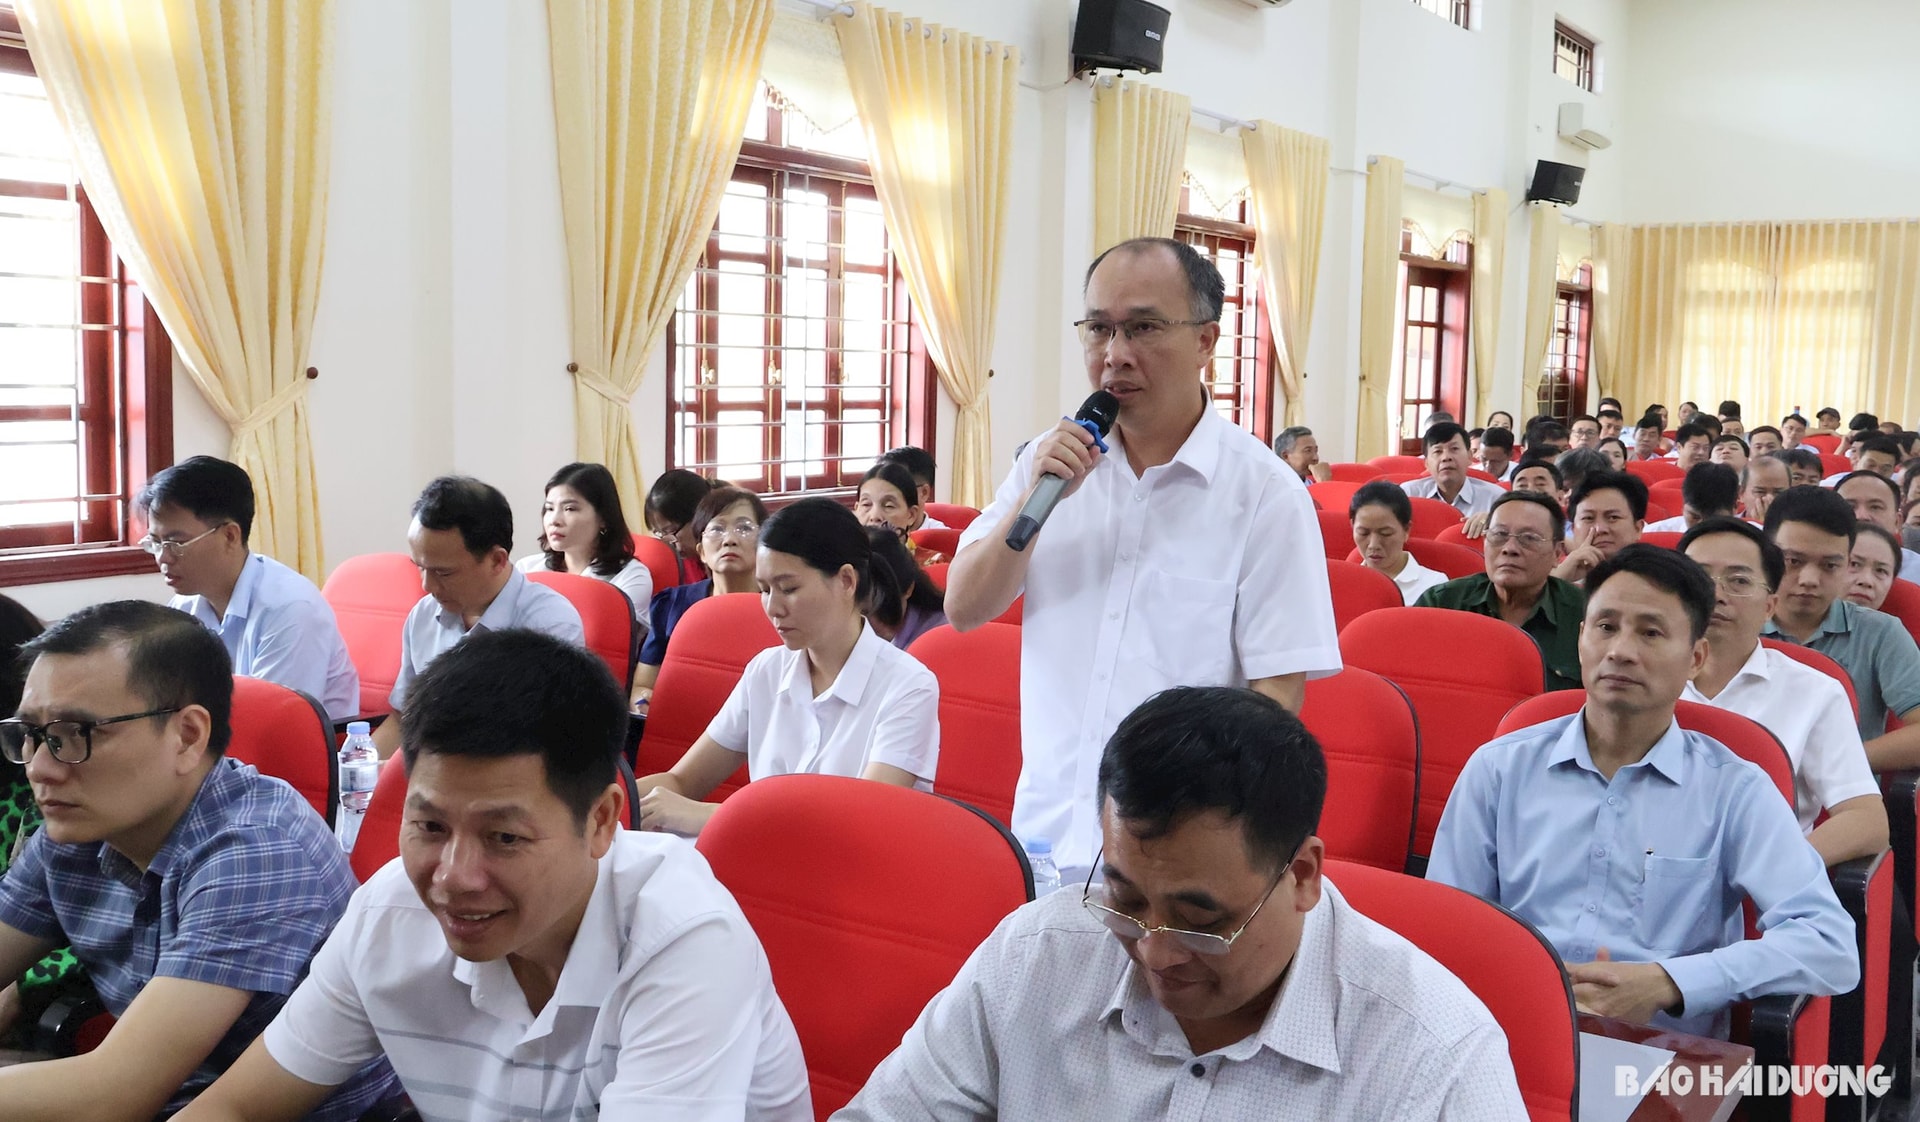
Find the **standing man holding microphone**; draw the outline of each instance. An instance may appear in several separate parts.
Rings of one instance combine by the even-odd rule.
[[[1084,284],[1086,315],[1075,323],[1094,395],[1080,411],[1087,424],[1067,418],[1026,448],[986,511],[967,529],[950,571],[945,610],[953,626],[964,631],[992,620],[1025,594],[1022,639],[1022,767],[1015,797],[1012,830],[1023,839],[1048,838],[1065,882],[1095,865],[1099,846],[1097,769],[1104,744],[1122,719],[1149,696],[1170,686],[1249,686],[1298,712],[1307,678],[1335,674],[1341,665],[1317,520],[1305,485],[1264,443],[1214,412],[1203,384],[1219,333],[1224,283],[1214,266],[1187,244],[1144,237],[1119,244],[1093,261]]]

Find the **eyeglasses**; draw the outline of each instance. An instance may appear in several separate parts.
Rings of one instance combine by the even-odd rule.
[[[743,540],[752,540],[756,538],[760,527],[750,520],[741,520],[730,524],[724,524],[718,521],[712,521],[706,527],[702,535],[705,540],[713,542],[722,541],[730,532]]]
[[[1485,542],[1497,550],[1504,547],[1509,541],[1516,542],[1524,551],[1537,551],[1546,547],[1550,541],[1548,537],[1532,531],[1522,531],[1517,533],[1503,529],[1494,529],[1487,532],[1484,537]]]
[[[93,732],[99,727],[177,713],[182,707],[176,706],[98,720],[63,720],[37,725],[16,718],[0,720],[0,754],[15,764],[27,764],[36,749],[45,746],[57,761],[71,765],[85,762],[91,757]]]
[[[176,560],[190,546],[222,529],[230,523],[223,522],[190,539],[180,542],[156,539],[150,533],[136,543],[141,549],[157,559]]]
[[[1186,951],[1205,956],[1219,956],[1227,954],[1236,940],[1247,930],[1290,869],[1292,862],[1291,858],[1244,923],[1229,935],[1224,936],[1167,926],[1149,927],[1134,917],[1094,902],[1091,898],[1092,870],[1083,891],[1082,906],[1119,938],[1128,941],[1138,941],[1152,935],[1165,934]],[[1100,858],[1097,854],[1093,869],[1099,869]]]
[[[1708,574],[1715,585],[1730,597],[1743,598],[1773,590],[1750,575],[1739,573],[1726,574]]]
[[[1213,321],[1205,320],[1171,321],[1149,317],[1142,317],[1116,324],[1110,321],[1094,318],[1082,319],[1073,323],[1085,348],[1090,350],[1104,348],[1110,345],[1116,334],[1122,335],[1129,343],[1151,344],[1164,338],[1169,329],[1181,326],[1202,326]]]

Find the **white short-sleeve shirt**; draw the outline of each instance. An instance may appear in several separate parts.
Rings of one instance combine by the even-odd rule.
[[[1134,474],[1118,431],[1107,438],[1110,448],[1073,494],[1061,501],[1032,545],[1024,592],[1021,687],[1022,768],[1015,795],[1013,831],[1023,838],[1048,838],[1060,867],[1087,869],[1098,847],[1097,767],[1104,744],[1121,720],[1154,693],[1175,686],[1243,686],[1252,680],[1303,672],[1314,678],[1336,673],[1342,666],[1316,513],[1300,477],[1260,441],[1207,408],[1171,462]],[[961,550],[995,532],[1021,504],[1033,478],[1034,443],[1027,445],[988,508],[963,534]]]
[[[814,697],[806,651],[776,646],[755,656],[706,733],[725,749],[746,755],[751,779],[794,773],[859,777],[870,763],[891,764],[917,777],[921,790],[930,790],[937,762],[939,739],[937,680],[921,662],[890,644],[863,622],[861,633],[844,666],[828,689]]]
[[[631,602],[636,626],[643,635],[649,628],[648,611],[653,593],[651,572],[643,562],[635,558],[629,560],[621,569],[610,577],[603,576],[591,565],[582,575],[610,583],[621,590]],[[542,552],[524,557],[514,563],[520,572],[528,574],[547,571],[546,554]]]
[[[354,718],[360,711],[359,680],[331,608],[317,587],[300,572],[258,553],[248,555],[222,615],[217,618],[205,596],[173,596],[169,606],[189,614],[220,638],[228,651],[236,674],[264,679],[300,691],[319,701],[332,720]]]
[[[565,597],[547,587],[530,582],[519,570],[509,570],[507,581],[470,631],[459,613],[446,610],[431,596],[423,596],[410,611],[403,626],[401,663],[397,680],[390,694],[390,705],[404,711],[406,693],[414,678],[437,658],[473,632],[521,628],[538,631],[577,645],[584,644],[584,628],[578,612]]]
[[[1771,731],[1787,751],[1795,778],[1795,810],[1803,832],[1810,832],[1819,814],[1851,798],[1880,795],[1844,687],[1833,678],[1761,643],[1720,693],[1709,699],[1690,682],[1684,687],[1682,699],[1711,705],[1745,716]]]
[[[1402,593],[1404,605],[1412,606],[1425,591],[1450,579],[1446,574],[1424,567],[1409,553],[1406,557],[1406,562],[1400,573],[1391,578]]]
[[[776,993],[762,946],[737,905],[696,850],[679,838],[620,831],[600,863],[595,887],[551,999],[534,1015],[506,959],[475,963],[456,957],[396,858],[359,889],[298,988],[262,1036],[269,1054],[287,1072],[313,1083],[333,1086],[384,1052],[422,1117],[441,1120],[670,1118],[695,1122],[809,1122],[813,1117],[807,1075],[796,1032]]]
[[[1496,484],[1469,476],[1464,479],[1462,487],[1450,504],[1465,516],[1490,512],[1494,503],[1507,492]],[[1429,475],[1400,483],[1402,490],[1410,497],[1434,498],[1446,501],[1439,491],[1438,481]]]

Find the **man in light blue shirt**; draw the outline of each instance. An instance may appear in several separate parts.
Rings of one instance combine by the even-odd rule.
[[[236,674],[264,679],[303,692],[320,703],[333,720],[348,720],[359,713],[359,680],[330,607],[313,583],[294,569],[249,550],[248,541],[255,510],[253,487],[247,473],[237,465],[209,456],[196,456],[157,473],[135,502],[149,526],[140,546],[155,557],[173,596],[168,605],[190,615],[223,640]]]
[[[408,691],[417,674],[472,633],[523,627],[578,645],[585,643],[583,624],[577,610],[559,593],[528,580],[510,561],[513,539],[511,507],[501,492],[480,480],[448,475],[431,481],[414,503],[408,535],[409,552],[420,573],[425,594],[410,611],[403,628],[401,665],[390,699],[393,715],[375,731],[375,741],[385,759],[401,744],[401,721]]]
[[[1728,1005],[1773,993],[1832,995],[1850,990],[1860,979],[1852,922],[1835,897],[1819,854],[1805,841],[1792,809],[1763,772],[1711,738],[1678,727],[1674,702],[1708,655],[1704,634],[1715,603],[1713,583],[1696,562],[1672,550],[1637,543],[1622,549],[1591,573],[1580,650],[1588,701],[1580,713],[1512,733],[1480,748],[1461,772],[1437,830],[1428,876],[1500,903],[1534,924],[1566,960],[1580,1006],[1596,1013],[1698,1034],[1725,1035]],[[1758,910],[1760,938],[1744,940],[1741,903],[1750,897]]]

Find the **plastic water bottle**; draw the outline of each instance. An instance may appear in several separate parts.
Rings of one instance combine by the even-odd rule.
[[[344,851],[351,854],[376,784],[380,763],[378,753],[370,734],[370,723],[356,720],[348,725],[348,735],[339,753],[339,781],[340,801],[336,816],[336,833]]]
[[[1035,898],[1043,897],[1062,888],[1060,875],[1053,859],[1051,841],[1045,838],[1034,838],[1026,841],[1024,845],[1033,877]]]

